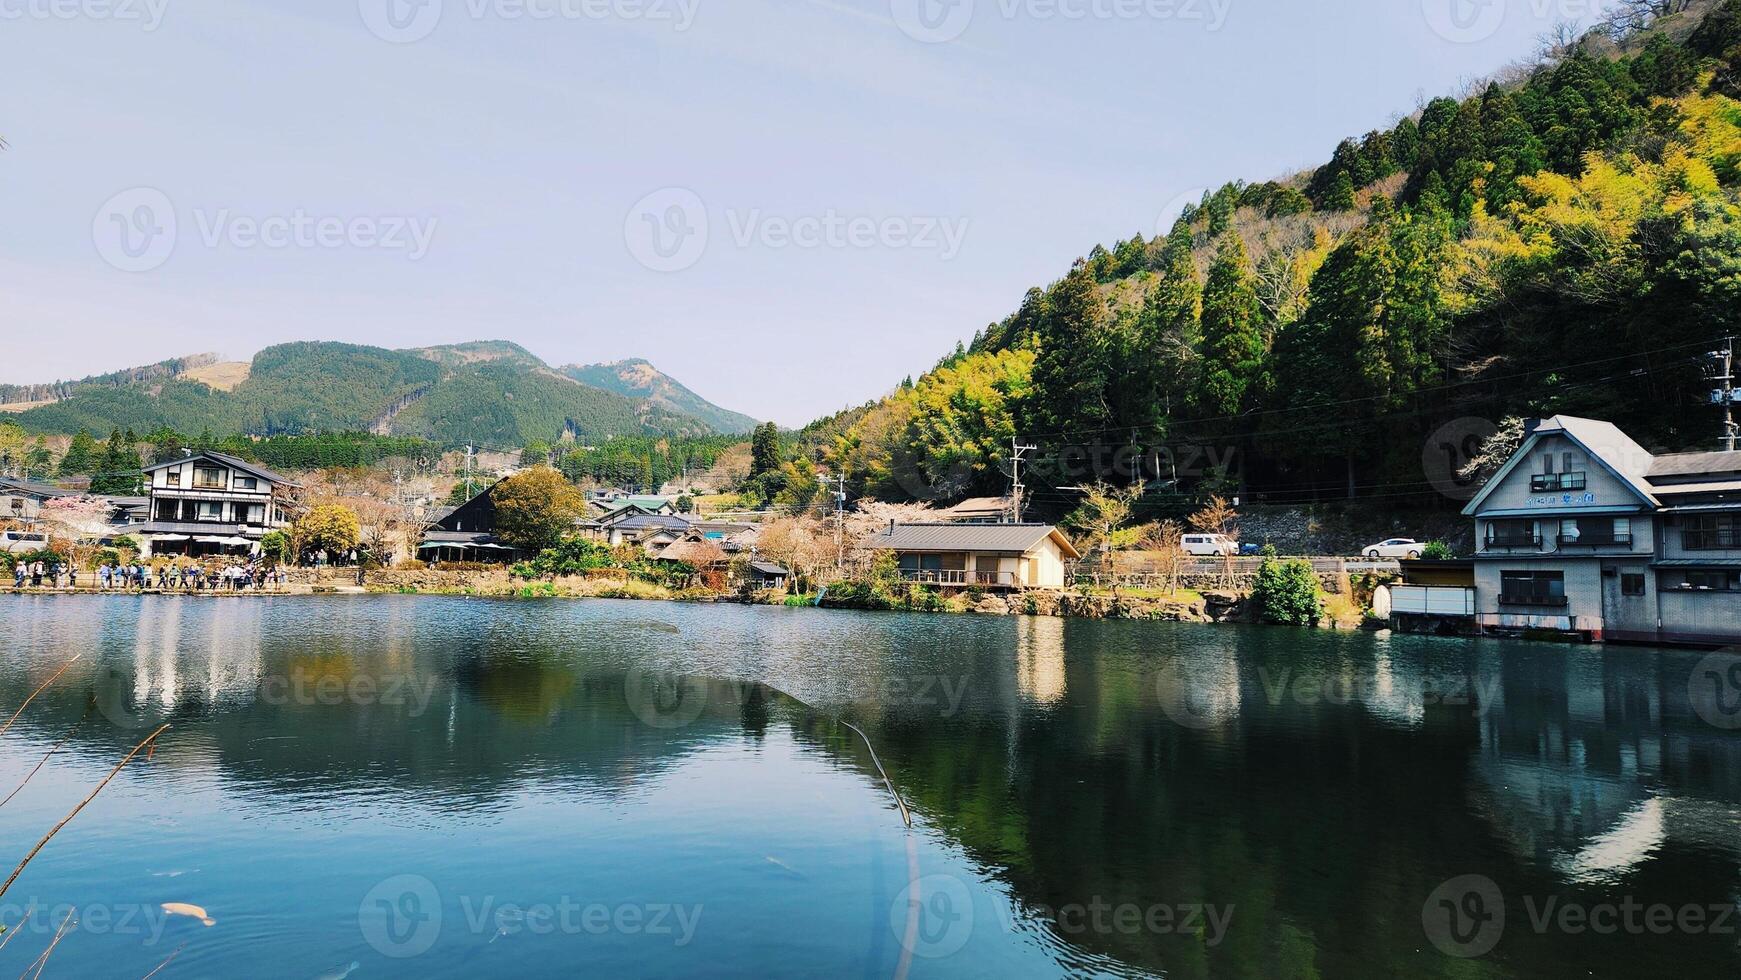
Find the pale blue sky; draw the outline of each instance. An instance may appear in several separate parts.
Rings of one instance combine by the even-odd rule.
[[[555,364],[643,357],[723,406],[791,425],[879,395],[1016,305],[1025,288],[1052,280],[1095,243],[1155,230],[1169,204],[1230,178],[1265,179],[1325,160],[1339,137],[1361,133],[1528,52],[1557,19],[1594,20],[1582,0],[1209,0],[958,0],[917,20],[916,0],[541,0],[557,17],[529,18],[527,0],[306,0],[0,0],[0,131],[12,145],[0,158],[3,382],[46,382],[211,349],[238,360],[286,339],[332,339],[399,347],[489,338],[513,339]]]

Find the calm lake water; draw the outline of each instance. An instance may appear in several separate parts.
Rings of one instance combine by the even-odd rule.
[[[1136,975],[1264,977],[1736,976],[1741,949],[1741,667],[1728,655],[1140,623],[912,616],[601,601],[502,602],[406,597],[216,599],[119,597],[0,597],[0,722],[77,653],[84,655],[0,736],[0,799],[61,747],[0,812],[0,877],[158,724],[173,726],[42,851],[0,901],[0,972],[24,969],[47,948],[70,908],[78,924],[53,951],[49,974],[141,977],[174,955],[159,977],[522,976],[975,976]],[[863,731],[913,814],[909,829],[851,722]],[[202,906],[212,922],[162,912],[165,902]]]

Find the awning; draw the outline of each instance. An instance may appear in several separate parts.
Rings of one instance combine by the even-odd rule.
[[[425,542],[419,546],[419,550],[447,548],[464,549],[469,548],[480,547],[469,543],[443,542]]]
[[[154,542],[179,542],[192,540],[189,536],[176,534],[162,534],[151,536]]]

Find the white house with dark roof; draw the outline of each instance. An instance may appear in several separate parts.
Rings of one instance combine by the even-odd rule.
[[[1030,588],[1063,588],[1066,583],[1066,562],[1080,559],[1080,553],[1055,526],[1036,524],[963,524],[951,523],[891,524],[888,528],[861,541],[861,548],[894,553],[904,580],[941,586],[1015,589]]]
[[[78,492],[65,490],[49,484],[0,476],[0,518],[30,525],[36,522],[43,506],[47,501],[61,497],[76,496]]]
[[[1487,630],[1538,630],[1580,634],[1591,639],[1722,644],[1741,640],[1741,451],[1653,455],[1610,423],[1558,415],[1533,427],[1516,453],[1470,502],[1463,512],[1476,520],[1476,611],[1478,623]]]
[[[127,527],[125,532],[140,542],[143,555],[176,554],[244,554],[252,552],[266,532],[287,527],[295,517],[291,493],[299,485],[273,471],[227,454],[207,451],[144,468],[149,501],[146,522]]]

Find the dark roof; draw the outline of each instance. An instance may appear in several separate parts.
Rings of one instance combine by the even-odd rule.
[[[750,567],[755,571],[766,576],[790,577],[790,571],[782,566],[770,562],[756,561],[750,563]]]
[[[240,470],[273,483],[294,486],[299,485],[286,477],[258,465],[228,454],[214,451],[202,451],[183,458],[143,467],[143,472],[151,472],[172,466],[183,465],[191,461],[205,458],[234,469]]]
[[[867,549],[912,552],[988,552],[1023,554],[1039,545],[1049,537],[1056,537],[1068,557],[1076,558],[1081,556],[1064,535],[1051,525],[1037,524],[968,524],[932,523],[896,525],[863,540],[860,546]]]
[[[77,491],[66,490],[52,485],[23,480],[0,477],[0,487],[12,491],[45,498],[56,498],[77,495]]]
[[[1653,567],[1664,568],[1713,569],[1724,569],[1741,568],[1741,560],[1725,559],[1663,559],[1652,563]]]
[[[1700,452],[1660,455],[1655,457],[1647,475],[1652,481],[1667,477],[1693,477],[1706,475],[1741,472],[1741,451],[1731,452]]]
[[[425,534],[422,543],[445,544],[490,544],[497,543],[493,534],[487,533],[456,532],[432,530]]]

